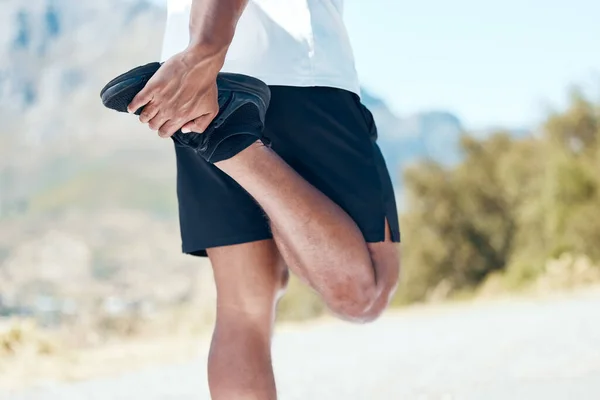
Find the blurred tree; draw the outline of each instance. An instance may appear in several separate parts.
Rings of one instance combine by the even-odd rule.
[[[437,287],[444,286],[449,292],[476,287],[492,273],[507,271],[518,284],[533,278],[543,270],[546,261],[567,252],[590,256],[591,260],[600,261],[600,168],[600,106],[587,99],[581,91],[573,90],[568,110],[551,114],[542,126],[541,135],[519,139],[513,138],[508,132],[497,132],[483,140],[464,135],[461,143],[464,159],[458,166],[449,169],[430,161],[419,163],[405,172],[407,192],[407,212],[403,216],[404,246],[403,281],[399,296],[400,301],[425,300]]]

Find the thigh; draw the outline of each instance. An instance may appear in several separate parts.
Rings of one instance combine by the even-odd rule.
[[[234,245],[272,238],[268,222],[263,211],[249,194],[231,178],[213,165],[208,163],[196,154],[192,149],[176,145],[177,175],[177,193],[179,208],[179,215],[183,252],[191,254],[205,256],[208,248]]]
[[[266,120],[265,136],[270,139],[274,150],[305,179],[337,204],[349,214],[361,230],[367,242],[383,242],[385,238],[385,220],[389,223],[392,242],[398,242],[400,237],[394,192],[386,165],[375,141],[376,127],[370,112],[361,104],[358,96],[345,90],[321,87],[293,87],[271,86],[272,97]]]
[[[288,274],[285,264],[273,240],[265,240],[223,247],[209,248],[207,252],[212,264],[217,291],[217,301],[220,312],[231,311],[235,314],[246,313],[262,315],[270,319],[274,314],[274,305],[280,294],[287,284]]]

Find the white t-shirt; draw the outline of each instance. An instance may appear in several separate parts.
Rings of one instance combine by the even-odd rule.
[[[296,86],[322,86],[339,88],[360,94],[360,88],[355,66],[353,53],[343,20],[343,0],[250,0],[238,24],[235,36],[228,52],[223,71],[249,75],[262,80],[269,85]],[[191,0],[168,0],[168,15],[162,55],[163,61],[186,48],[189,42],[189,25]]]

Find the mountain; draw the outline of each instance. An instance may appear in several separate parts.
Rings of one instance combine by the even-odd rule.
[[[214,294],[210,269],[197,260],[180,254],[175,187],[175,162],[171,143],[157,138],[133,118],[109,112],[101,106],[99,89],[118,73],[158,57],[164,22],[163,9],[141,0],[104,0],[96,2],[68,0],[0,0],[0,314],[32,314],[49,323],[55,323],[74,309],[82,324],[94,317],[99,331],[114,312],[114,304],[119,304],[119,316],[129,311],[134,318],[141,304],[159,311],[191,301],[197,302],[198,316],[211,313]],[[161,282],[160,288],[148,283]]]
[[[0,102],[4,114],[8,113],[6,130],[12,132],[19,130],[19,135],[13,139],[32,144],[52,145],[79,137],[92,137],[111,134],[111,141],[133,137],[115,129],[117,117],[101,110],[97,97],[98,88],[117,73],[138,64],[156,59],[162,32],[164,10],[151,1],[144,0],[89,2],[76,2],[72,0],[9,0],[2,2],[0,46]],[[362,101],[372,110],[378,126],[380,145],[392,173],[394,182],[400,184],[400,170],[408,163],[425,156],[447,164],[455,162],[459,159],[456,144],[462,128],[460,121],[448,112],[427,112],[403,118],[396,116],[382,100],[365,90]],[[82,116],[86,118],[88,128],[81,128]],[[102,142],[99,147],[106,147],[108,143]]]
[[[61,185],[103,165],[120,166],[127,172],[121,175],[155,175],[157,180],[165,178],[171,162],[166,146],[128,117],[106,112],[99,100],[99,90],[105,82],[124,70],[156,58],[164,24],[164,10],[143,0],[104,0],[100,2],[77,2],[73,0],[3,0],[0,6],[0,217],[9,202],[11,208],[24,208],[43,192]]]
[[[17,0],[6,0],[0,4],[0,72],[0,103],[21,111],[35,104],[44,103],[49,98],[64,97],[91,82],[114,62],[106,57],[123,56],[125,50],[129,59],[148,53],[147,45],[160,39],[162,25],[160,16],[163,11],[144,0],[88,2],[76,2],[72,0],[31,0],[24,2]],[[158,26],[151,37],[143,33],[151,25]]]

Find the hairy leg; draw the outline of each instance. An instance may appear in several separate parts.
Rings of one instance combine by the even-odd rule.
[[[276,303],[287,283],[287,270],[273,241],[267,240],[238,245],[209,249],[208,254],[212,261],[217,292],[217,318],[212,340],[208,364],[208,374],[211,397],[215,400],[273,400],[277,398],[274,376],[271,361],[271,339],[274,323]]]
[[[274,152],[260,143],[256,143],[230,159],[214,164],[239,183],[262,207],[270,219],[275,238],[284,258],[290,269],[316,290],[334,313],[346,319],[359,322],[370,321],[380,314],[387,302],[383,300],[395,288],[399,269],[399,260],[396,246],[388,237],[386,242],[375,244],[367,244],[360,230],[351,217],[332,201],[302,178]]]

